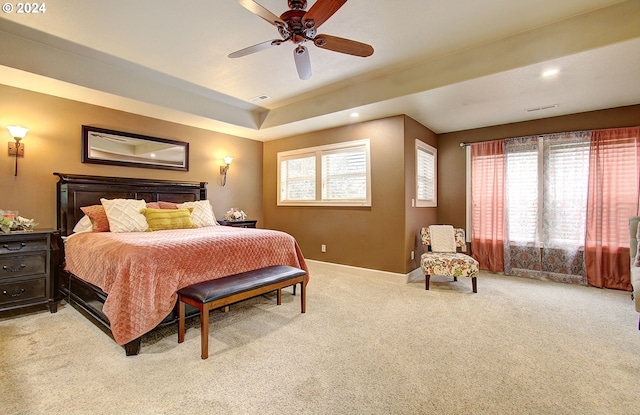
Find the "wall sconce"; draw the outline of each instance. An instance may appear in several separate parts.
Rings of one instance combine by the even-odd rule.
[[[223,159],[225,166],[220,166],[220,173],[222,177],[222,186],[226,186],[226,176],[233,158],[229,156],[227,156],[223,158]]]
[[[14,139],[16,143],[9,142],[8,145],[9,149],[8,152],[9,156],[15,156],[15,176],[17,176],[18,168],[18,157],[24,157],[24,145],[19,142],[24,138],[26,134],[29,130],[26,128],[18,126],[7,126],[7,128]]]

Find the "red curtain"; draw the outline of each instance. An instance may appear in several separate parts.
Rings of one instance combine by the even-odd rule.
[[[480,268],[495,272],[504,271],[504,251],[503,247],[504,231],[504,141],[500,140],[471,144],[471,202],[472,210],[471,225],[472,255],[480,263]]]
[[[589,181],[585,254],[588,284],[598,287],[631,290],[630,277],[630,263],[628,218],[638,214],[640,191],[640,127],[594,130],[591,141],[589,169]]]

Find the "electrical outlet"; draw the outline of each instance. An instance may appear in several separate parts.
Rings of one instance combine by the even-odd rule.
[[[321,246],[321,252],[326,253],[326,246],[327,245],[323,244]]]
[[[410,259],[413,260],[414,260],[415,256],[415,252],[413,251],[411,251],[410,255]]]

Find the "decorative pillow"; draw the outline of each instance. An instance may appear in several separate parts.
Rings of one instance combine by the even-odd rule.
[[[160,201],[158,203],[160,209],[178,209],[178,203]]]
[[[638,247],[636,254],[634,266],[636,266],[640,267],[640,224],[639,222],[638,227],[636,234],[636,239]]]
[[[106,232],[110,231],[110,227],[106,212],[102,205],[91,205],[93,206],[80,207],[84,214],[89,217],[93,226],[93,232]]]
[[[101,201],[107,216],[111,232],[140,232],[148,230],[148,225],[144,215],[141,213],[142,209],[146,209],[146,204],[144,200],[122,199],[114,199],[110,200],[102,198]]]
[[[451,253],[456,253],[455,232],[453,226],[449,225],[430,225],[429,229],[431,240],[431,244],[432,252]]]
[[[160,207],[159,202],[147,202],[146,204],[146,208],[153,209],[160,209]]]
[[[74,233],[92,232],[93,230],[93,225],[90,218],[86,215],[84,215],[81,219],[74,227],[72,231]]]
[[[148,231],[176,229],[194,228],[198,227],[193,222],[191,218],[191,208],[187,209],[156,209],[147,208],[142,209],[142,213],[145,217],[148,224]]]
[[[200,200],[202,201],[188,202],[182,203],[177,205],[178,208],[193,208],[191,215],[194,224],[198,227],[216,226],[217,222],[213,213],[212,208],[208,200]]]

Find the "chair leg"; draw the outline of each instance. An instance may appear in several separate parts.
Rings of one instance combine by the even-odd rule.
[[[472,277],[472,288],[474,293],[477,293],[477,281],[476,277]]]
[[[431,275],[425,275],[425,290],[429,290],[430,276]]]

